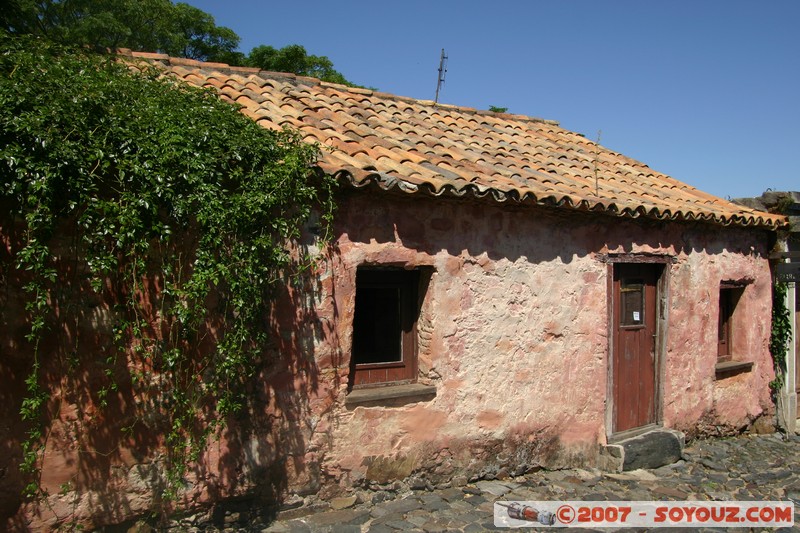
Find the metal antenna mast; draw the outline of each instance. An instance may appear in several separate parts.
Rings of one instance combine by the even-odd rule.
[[[446,63],[448,58],[445,54],[445,50],[442,48],[441,53],[440,62],[438,70],[438,75],[436,93],[435,97],[434,104],[438,103],[439,93],[442,86],[445,80],[445,76],[447,72]]]

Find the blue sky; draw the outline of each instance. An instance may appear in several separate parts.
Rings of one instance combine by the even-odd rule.
[[[240,50],[246,53],[256,45],[302,44],[310,54],[327,55],[348,80],[386,92],[421,99],[434,99],[440,54],[443,47],[449,59],[440,102],[483,109],[492,105],[509,108],[509,112],[555,120],[565,127],[696,187],[721,197],[757,196],[766,190],[800,190],[800,0],[541,0],[483,2],[464,0],[345,1],[189,0],[187,2],[213,15],[217,24],[230,27],[242,38]]]

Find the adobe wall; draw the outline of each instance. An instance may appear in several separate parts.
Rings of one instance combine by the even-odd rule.
[[[505,207],[483,202],[356,192],[344,194],[337,215],[334,247],[319,254],[319,269],[309,286],[288,289],[267,319],[276,325],[274,349],[254,384],[249,414],[233,421],[192,472],[178,505],[189,507],[241,494],[255,494],[270,502],[289,494],[332,496],[356,486],[380,485],[401,479],[433,483],[464,481],[474,477],[514,475],[538,466],[553,468],[596,464],[599,445],[605,443],[608,354],[608,255],[653,254],[668,256],[668,330],[661,383],[663,425],[694,434],[736,432],[773,409],[767,384],[774,377],[768,349],[771,288],[764,233],[699,225],[635,221],[534,208]],[[49,340],[54,361],[65,360],[78,338],[86,362],[67,375],[47,373],[53,393],[48,411],[54,417],[41,482],[50,494],[45,505],[20,507],[19,440],[25,428],[16,421],[26,368],[23,301],[13,292],[24,280],[4,279],[3,354],[0,375],[9,386],[0,391],[4,427],[0,429],[0,444],[6,452],[0,465],[1,516],[9,527],[44,529],[72,519],[88,525],[120,522],[154,508],[153,490],[158,487],[162,439],[142,421],[132,436],[121,432],[134,415],[135,396],[126,382],[103,410],[95,393],[102,369],[92,367],[92,358],[103,354],[110,338],[111,306],[88,294],[75,271],[63,291],[78,312],[74,322]],[[346,406],[357,266],[379,264],[433,269],[419,316],[419,381],[437,388],[433,399],[391,406]],[[754,364],[751,370],[716,379],[718,286],[721,280],[748,280],[737,309],[734,345]],[[8,239],[2,261],[8,262]]]
[[[145,363],[129,348],[121,353],[114,342],[114,328],[122,317],[114,308],[119,301],[109,282],[99,295],[91,289],[89,272],[82,258],[80,242],[68,224],[56,231],[52,244],[57,281],[49,286],[47,329],[39,345],[39,382],[47,397],[41,418],[46,444],[40,464],[40,499],[33,501],[20,496],[29,479],[20,472],[23,453],[21,444],[32,425],[21,420],[20,411],[33,361],[34,347],[25,337],[30,333],[26,295],[22,289],[31,277],[14,269],[14,257],[21,247],[24,226],[0,215],[0,383],[0,531],[43,531],[97,527],[142,517],[158,516],[159,511],[199,507],[218,501],[256,492],[268,501],[285,492],[287,460],[294,454],[302,458],[306,449],[301,426],[305,427],[310,404],[306,391],[312,389],[317,372],[309,370],[315,364],[293,356],[304,353],[299,345],[314,336],[305,330],[302,304],[286,296],[283,302],[292,332],[285,340],[276,333],[276,349],[293,355],[276,359],[259,375],[258,388],[254,387],[248,414],[228,421],[221,437],[213,439],[199,465],[187,472],[185,488],[174,503],[158,499],[165,480],[165,439],[163,411],[170,406],[153,407],[153,398],[143,393],[151,383],[139,387],[131,369],[140,370]],[[157,275],[143,280],[144,291],[136,294],[142,304],[143,323],[155,324],[160,283]],[[170,382],[161,384],[169,403]],[[256,431],[258,439],[249,438]]]
[[[668,255],[668,329],[661,384],[663,424],[694,435],[738,432],[772,408],[768,384],[774,375],[767,347],[770,327],[771,279],[766,254],[767,235],[758,231],[714,228],[701,225],[640,222],[598,217],[552,215],[544,210],[508,209],[491,205],[416,198],[379,202],[356,194],[338,211],[338,254],[327,283],[327,306],[321,307],[321,321],[335,323],[335,348],[322,341],[317,353],[329,350],[341,353],[339,395],[325,439],[331,445],[320,472],[344,486],[413,475],[435,483],[454,478],[519,472],[538,465],[554,468],[597,462],[598,444],[606,443],[606,398],[608,354],[608,254]],[[434,267],[420,315],[420,381],[437,386],[434,399],[398,407],[343,407],[352,328],[355,268],[366,263]],[[751,370],[716,377],[719,285],[722,280],[739,280],[747,284],[736,310],[734,335],[735,357],[754,362]],[[336,319],[325,309],[337,309]]]

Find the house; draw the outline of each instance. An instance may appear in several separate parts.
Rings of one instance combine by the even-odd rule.
[[[320,390],[294,392],[311,395],[307,416],[315,421],[302,462],[316,462],[321,476],[344,486],[418,474],[436,481],[534,465],[596,464],[602,446],[647,427],[674,428],[693,436],[722,431],[740,432],[764,414],[774,414],[767,385],[774,373],[767,348],[772,283],[768,260],[771,235],[786,219],[739,206],[701,192],[545,120],[446,106],[360,89],[349,89],[304,78],[140,54],[191,85],[214,88],[264,127],[293,127],[324,147],[320,168],[345,182],[337,215],[335,251],[321,274],[324,289],[317,296],[314,319],[324,325],[305,357],[314,357]]]
[[[631,450],[659,449],[662,462],[678,457],[683,436],[721,435],[772,425],[775,412],[768,384],[775,377],[769,348],[772,278],[768,256],[775,232],[786,218],[734,204],[702,192],[546,120],[443,105],[289,75],[133,52],[130,60],[149,60],[190,85],[213,88],[265,128],[292,127],[323,147],[319,168],[341,180],[332,245],[321,248],[310,225],[304,247],[319,257],[315,292],[289,298],[270,316],[279,334],[274,363],[263,371],[255,390],[264,403],[247,434],[229,434],[209,447],[189,500],[197,502],[259,489],[273,497],[319,493],[324,499],[360,487],[379,487],[397,482],[421,485],[461,484],[477,478],[504,478],[538,467],[592,466],[618,470],[640,466]],[[146,454],[113,452],[109,469],[118,468],[122,508],[96,510],[122,518],[146,510],[149,501],[141,490],[154,459]],[[46,457],[41,482],[57,493],[56,470],[82,467],[58,459],[60,450],[53,444]],[[50,507],[68,509],[70,500],[53,497]]]

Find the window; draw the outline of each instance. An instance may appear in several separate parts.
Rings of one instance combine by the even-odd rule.
[[[356,277],[356,291],[353,327],[350,381],[351,388],[370,386],[392,383],[408,383],[416,380],[417,368],[417,349],[416,324],[419,313],[420,271],[394,268],[359,268]]]
[[[645,287],[644,280],[640,279],[623,279],[620,289],[621,293],[620,303],[621,307],[620,312],[620,326],[625,327],[633,326],[640,327],[644,327],[644,303]]]
[[[720,285],[719,300],[718,346],[718,362],[726,362],[733,360],[734,350],[733,342],[735,329],[734,316],[734,311],[743,291],[743,287],[729,282],[724,282]]]
[[[738,281],[724,281],[720,284],[719,297],[719,304],[717,360],[715,367],[716,378],[720,379],[743,372],[751,371],[753,364],[745,348],[747,344],[747,331],[738,327],[746,314],[741,308],[740,301],[746,287],[753,280],[745,279]]]

